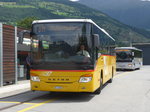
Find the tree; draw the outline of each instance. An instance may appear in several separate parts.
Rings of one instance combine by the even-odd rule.
[[[24,28],[31,29],[32,22],[35,20],[39,20],[38,19],[37,17],[27,17],[17,22],[17,26]]]

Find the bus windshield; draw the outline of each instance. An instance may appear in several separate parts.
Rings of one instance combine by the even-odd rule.
[[[32,62],[32,68],[35,69],[40,69],[59,70],[79,70],[84,69],[88,70],[89,69],[93,69],[93,61],[92,57],[93,57],[91,41],[91,32],[90,34],[91,29],[91,25],[87,23],[42,23],[37,24],[33,24],[32,28],[32,46],[31,44],[32,57],[33,61]],[[81,49],[80,50],[80,46],[84,46],[84,49],[82,49],[83,53],[82,55],[79,53]]]
[[[116,52],[117,58],[117,62],[131,62],[132,60],[132,52],[129,50],[117,50]]]

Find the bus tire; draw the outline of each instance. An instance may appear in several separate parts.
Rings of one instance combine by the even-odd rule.
[[[97,90],[93,92],[93,94],[97,94],[97,95],[101,93],[102,88],[103,84],[102,81],[103,83],[102,75],[100,78],[100,86]]]
[[[112,76],[110,80],[108,80],[108,83],[112,83],[113,81],[114,69],[112,67]]]

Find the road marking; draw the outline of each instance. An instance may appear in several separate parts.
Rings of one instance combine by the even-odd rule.
[[[59,98],[53,98],[55,99],[51,99],[40,103],[38,103],[32,106],[19,111],[17,112],[24,112],[32,109],[40,106],[53,101],[57,100]]]
[[[0,103],[10,103],[21,104],[21,103],[24,104],[28,104],[33,105],[38,103],[26,103],[18,102],[6,101],[0,101]]]

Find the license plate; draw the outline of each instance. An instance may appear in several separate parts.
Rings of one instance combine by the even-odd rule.
[[[60,86],[55,86],[55,89],[62,89],[62,87]]]
[[[120,67],[125,67],[125,65],[120,65]]]

